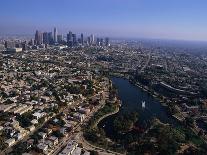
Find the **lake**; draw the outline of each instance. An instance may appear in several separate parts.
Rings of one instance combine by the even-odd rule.
[[[154,117],[158,118],[160,121],[164,123],[175,124],[176,122],[167,112],[166,107],[162,106],[160,102],[148,93],[144,91],[140,88],[136,86],[131,83],[127,79],[118,77],[113,77],[111,78],[113,85],[117,88],[118,92],[119,99],[122,101],[122,105],[119,112],[116,114],[108,117],[102,120],[98,125],[101,128],[103,128],[106,134],[109,138],[113,138],[113,136],[115,133],[113,129],[113,121],[118,115],[122,115],[125,113],[137,112],[138,114],[139,121],[135,124],[141,128],[145,128],[150,120]],[[142,107],[142,102],[144,101],[145,103],[145,108]]]

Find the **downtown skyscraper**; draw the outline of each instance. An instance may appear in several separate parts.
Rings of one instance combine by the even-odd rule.
[[[58,42],[57,38],[58,32],[57,33],[57,28],[54,28],[54,43],[57,43]]]
[[[71,31],[69,31],[69,33],[67,35],[67,45],[70,47],[74,46],[73,45],[73,36]]]
[[[38,45],[39,45],[43,44],[43,34],[39,31],[37,30],[35,34],[35,44]]]
[[[84,40],[84,35],[82,32],[79,36],[71,31],[67,34],[66,39],[65,39],[63,34],[58,34],[58,32],[56,26],[53,30],[53,32],[47,32],[47,31],[43,33],[41,31],[37,30],[36,29],[35,37],[34,41],[32,40],[28,43],[33,46],[36,45],[42,47],[44,43],[44,45],[67,45],[68,47],[85,46],[110,46],[109,39],[107,36],[105,39],[95,37],[92,33],[90,36],[86,36]],[[9,43],[8,45],[10,45]]]

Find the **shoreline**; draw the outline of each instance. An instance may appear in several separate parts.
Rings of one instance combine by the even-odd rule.
[[[165,107],[167,107],[167,106],[166,102],[165,104],[163,100],[158,97],[159,95],[159,94],[155,92],[156,93],[152,93],[149,89],[150,88],[147,88],[143,85],[139,84],[141,83],[136,82],[136,83],[132,81],[129,79],[129,75],[125,76],[127,75],[123,75],[120,73],[121,74],[117,74],[111,73],[113,74],[109,76],[112,76],[122,78],[129,80],[130,83],[135,86],[140,88],[140,90],[141,88],[143,92],[144,91],[148,93],[153,97],[158,100],[159,100],[160,104]]]
[[[101,146],[97,145],[92,142],[87,140],[84,135],[84,130],[82,133],[82,140],[86,142],[85,143],[94,148],[110,153],[116,155],[125,155],[125,153],[117,152],[116,151],[112,149],[108,149]],[[120,104],[118,104],[113,112],[108,113],[99,118],[92,127],[92,129],[100,128],[98,126],[98,125],[102,120],[119,112],[120,108]],[[120,103],[120,100],[117,101]]]
[[[118,105],[114,111],[104,115],[105,116],[100,117],[94,125],[93,128],[97,127],[98,124],[104,119],[119,112],[120,109]]]

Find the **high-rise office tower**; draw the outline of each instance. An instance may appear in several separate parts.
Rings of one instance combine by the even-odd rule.
[[[4,69],[3,68],[3,57],[1,49],[0,51],[0,70]]]
[[[44,32],[43,35],[43,43],[45,44],[49,44],[49,37],[47,32]]]
[[[28,50],[28,46],[27,41],[25,41],[21,43],[21,46],[23,51]]]
[[[35,43],[33,42],[35,42],[34,39],[31,39],[28,44],[32,46],[34,46]]]
[[[70,30],[69,33],[67,35],[67,43],[69,47],[72,47],[73,45],[73,38],[72,40],[73,36],[72,38],[72,32]]]
[[[53,37],[52,32],[49,32],[48,35],[49,44],[53,44]]]
[[[57,43],[57,34],[58,36],[57,28],[54,28],[54,43]]]
[[[2,44],[0,44],[0,70],[4,69],[3,68],[3,56],[2,51],[6,50],[5,49],[5,46]]]
[[[100,40],[100,46],[104,46],[104,39],[102,37]]]
[[[57,36],[57,41],[58,43],[62,43],[63,39],[63,35],[62,34]]]
[[[105,46],[110,46],[109,39],[107,36],[105,39]]]
[[[35,37],[34,44],[37,45],[38,44],[38,40],[39,36],[38,38],[39,34],[39,31],[37,29],[35,33]]]
[[[35,44],[37,45],[41,45],[43,42],[43,34],[39,31],[37,30],[35,34]]]
[[[87,40],[87,45],[91,45],[91,37],[88,37]]]
[[[97,38],[96,45],[99,46],[100,46],[100,40],[101,39]]]
[[[16,44],[15,41],[6,41],[5,44],[5,48],[15,48],[16,47],[15,44]]]
[[[15,47],[18,48],[22,48],[22,43],[21,42],[17,42],[16,44],[15,42]]]
[[[81,43],[83,46],[84,42],[83,33],[81,33]]]
[[[90,45],[93,45],[95,41],[95,38],[93,34],[91,34],[90,39]]]
[[[77,41],[76,34],[72,34],[73,42],[73,46],[77,45]]]

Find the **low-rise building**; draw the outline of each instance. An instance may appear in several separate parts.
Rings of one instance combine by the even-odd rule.
[[[1,104],[0,107],[0,111],[2,112],[6,112],[10,110],[12,108],[16,106],[16,104],[14,103],[12,104],[5,104],[7,105]]]
[[[85,115],[83,114],[78,113],[74,113],[73,116],[74,118],[81,122],[85,119]]]
[[[12,146],[15,142],[15,140],[16,139],[12,138],[5,141],[5,143],[9,145],[7,146]]]
[[[74,141],[72,141],[68,143],[66,147],[65,147],[61,153],[58,154],[60,155],[71,155],[77,147],[79,145]]]
[[[35,130],[35,126],[33,125],[32,125],[27,128],[30,132],[31,132]]]
[[[47,134],[43,132],[39,132],[38,135],[40,135],[42,139],[45,139],[47,136]]]
[[[79,147],[78,147],[73,151],[72,155],[81,155],[82,149]]]
[[[48,139],[54,144],[52,145],[57,145],[59,141],[58,142],[58,138],[54,136],[50,136]]]
[[[79,112],[83,114],[89,115],[88,114],[90,113],[90,109],[88,108],[79,108],[78,111]]]
[[[37,147],[39,150],[40,151],[44,153],[47,153],[48,149],[48,145],[47,145],[43,143],[39,143],[37,146]]]

